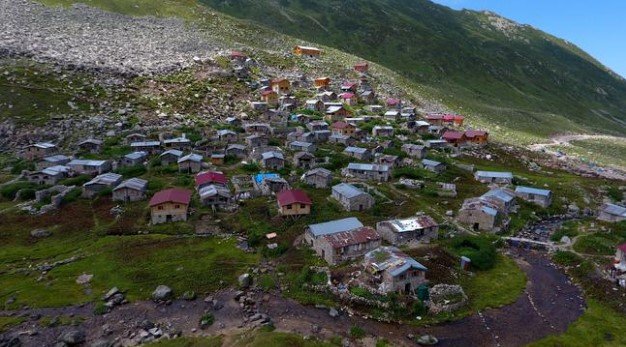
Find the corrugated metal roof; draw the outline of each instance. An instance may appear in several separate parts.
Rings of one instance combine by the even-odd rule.
[[[342,196],[349,198],[355,197],[363,194],[367,194],[365,192],[350,184],[345,183],[341,183],[332,187],[332,190],[335,191]]]
[[[168,150],[164,152],[159,156],[162,157],[166,155],[171,155],[175,156],[179,158],[183,155],[183,152],[179,150],[171,149],[173,150]]]
[[[198,192],[201,199],[202,199],[213,196],[218,195],[225,197],[230,197],[231,195],[229,190],[222,186],[211,185],[203,187],[202,187]]]
[[[201,155],[193,153],[192,153],[178,159],[178,163],[181,163],[187,161],[197,162],[201,162],[203,158]]]
[[[122,179],[122,175],[121,175],[114,173],[105,173],[100,175],[99,175],[94,178],[90,181],[84,184],[84,186],[94,185],[95,184],[110,185],[114,184],[118,182]]]
[[[382,246],[367,253],[364,258],[367,265],[377,271],[383,271],[387,272],[394,277],[399,275],[412,268],[424,271],[428,269],[423,265],[399,250],[398,248],[389,246]]]
[[[273,158],[284,160],[284,157],[282,153],[281,152],[273,151],[270,151],[262,153],[262,159],[265,160]]]
[[[87,166],[98,167],[103,165],[107,163],[107,161],[105,160],[98,160],[78,159],[74,159],[67,164],[67,166]]]
[[[40,171],[41,173],[49,175],[55,176],[61,173],[67,173],[70,169],[69,167],[60,165],[55,165],[57,166],[52,166],[44,169]]]
[[[143,179],[137,178],[131,178],[121,182],[116,188],[115,186],[114,191],[125,188],[142,191],[146,191],[147,189],[148,181]]]
[[[30,147],[36,147],[44,149],[47,149],[56,147],[57,146],[53,144],[48,142],[39,142],[41,143],[37,143],[27,146]]]
[[[482,195],[482,197],[490,197],[495,198],[504,202],[507,203],[513,200],[514,200],[514,196],[506,191],[502,189],[493,189]]]
[[[135,160],[141,159],[147,157],[148,153],[144,151],[137,151],[125,155],[124,157],[128,159]]]
[[[442,163],[437,161],[426,159],[424,159],[421,161],[424,166],[433,167],[434,167],[444,164]]]
[[[602,210],[606,213],[613,215],[626,217],[626,207],[608,203],[603,206]]]
[[[55,155],[53,156],[49,156],[42,159],[44,161],[53,163],[58,162],[64,161],[68,161],[71,159],[67,156],[63,155]]]
[[[157,147],[161,145],[161,142],[159,141],[142,141],[138,142],[134,142],[130,144],[131,147]]]
[[[547,197],[551,195],[551,191],[549,190],[542,189],[530,187],[523,186],[519,186],[514,190],[518,193],[527,194],[532,194]]]
[[[367,148],[364,148],[358,147],[349,146],[344,149],[344,152],[349,153],[356,153],[361,154],[365,153],[369,151]]]
[[[485,171],[477,171],[475,174],[476,177],[495,178],[503,178],[512,179],[514,175],[510,172],[505,172]]]
[[[348,169],[351,170],[373,171],[380,172],[385,172],[389,171],[389,166],[387,165],[370,164],[362,163],[349,163],[348,165]]]
[[[357,218],[353,217],[346,218],[332,221],[322,223],[309,225],[309,231],[316,237],[324,235],[329,235],[351,230],[363,227],[363,225]]]

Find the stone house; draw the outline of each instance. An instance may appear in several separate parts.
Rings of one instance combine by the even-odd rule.
[[[78,145],[78,149],[79,147],[80,151],[88,153],[95,154],[99,153],[101,150],[103,145],[103,141],[95,139],[87,139],[83,141],[81,141]]]
[[[131,133],[125,137],[125,142],[130,145],[131,144],[135,142],[140,142],[145,141],[147,137],[145,134],[137,133]]]
[[[332,172],[324,168],[315,168],[305,173],[302,177],[302,181],[309,185],[319,189],[321,189],[330,187],[333,177]]]
[[[446,165],[443,163],[437,161],[426,159],[422,159],[421,164],[422,168],[429,171],[439,174],[444,172],[446,169]]]
[[[229,189],[225,185],[217,184],[210,184],[199,187],[198,192],[201,201],[204,206],[222,207],[228,205],[232,202],[232,195]]]
[[[392,137],[394,133],[394,130],[392,126],[380,126],[378,125],[373,127],[372,132],[372,136],[377,137]]]
[[[83,191],[82,196],[86,198],[93,198],[106,189],[112,189],[117,186],[122,182],[122,175],[114,173],[105,173],[97,176],[88,182],[83,185]]]
[[[329,130],[318,130],[320,131],[315,131],[313,132],[314,138],[313,142],[317,143],[321,143],[326,142],[328,141],[331,135],[331,131]]]
[[[192,145],[191,140],[189,140],[183,133],[183,136],[174,138],[167,139],[163,141],[164,147],[169,149],[173,149],[184,150],[192,147]]]
[[[404,219],[396,219],[379,222],[376,224],[376,229],[383,239],[393,245],[403,245],[412,242],[423,242],[430,243],[430,241],[438,238],[439,225],[433,218],[424,214]]]
[[[269,151],[261,154],[261,166],[266,169],[277,170],[284,168],[285,162],[284,157],[282,153],[277,151]]]
[[[276,194],[279,214],[282,216],[294,216],[309,215],[311,212],[312,201],[304,191],[297,189],[292,189],[290,190],[284,190]]]
[[[371,164],[353,163],[349,163],[348,167],[344,171],[345,176],[353,177],[364,180],[374,180],[380,182],[385,182],[389,180],[390,176],[390,167],[386,165]]]
[[[513,174],[510,172],[505,172],[483,171],[477,171],[474,175],[475,179],[480,182],[483,183],[509,184],[512,184],[513,180]]]
[[[325,115],[326,113],[325,119],[328,121],[334,122],[342,120],[351,115],[351,112],[342,106],[331,106],[326,109]]]
[[[143,164],[143,162],[147,159],[148,155],[148,153],[143,151],[136,151],[138,152],[134,152],[124,155],[120,163],[123,166],[134,166]]]
[[[334,265],[360,258],[369,251],[375,249],[381,245],[381,237],[372,227],[362,227],[337,233],[323,235],[314,241],[313,248],[319,256],[325,260],[329,264]]]
[[[247,156],[246,149],[245,145],[237,144],[231,144],[226,147],[225,154],[228,156],[232,156],[242,159],[240,158],[244,158]]]
[[[401,114],[401,112],[397,110],[389,110],[384,113],[383,117],[388,120],[395,121],[396,121],[400,120]]]
[[[506,229],[509,221],[506,213],[498,209],[498,206],[486,200],[473,198],[475,199],[466,199],[458,213],[457,220],[459,222],[470,226],[475,231],[484,231],[497,232]]]
[[[314,99],[310,100],[307,100],[305,104],[305,109],[306,109],[310,111],[320,112],[324,112],[325,108],[324,102],[320,100]]]
[[[177,163],[178,163],[179,172],[190,173],[196,173],[202,170],[202,163],[203,157],[198,154],[192,153],[178,159]]]
[[[497,206],[498,209],[502,211],[507,213],[511,211],[515,205],[515,198],[516,194],[512,191],[508,189],[502,188],[496,188],[489,191],[481,196],[480,197],[481,200],[485,200]]]
[[[267,102],[251,101],[250,104],[251,109],[255,111],[262,112],[263,112],[269,109],[269,106]]]
[[[328,142],[336,144],[340,144],[349,147],[351,147],[355,145],[357,141],[356,139],[350,136],[348,136],[337,134],[333,134],[329,137]]]
[[[339,202],[346,211],[363,211],[372,208],[375,202],[374,198],[369,194],[350,184],[342,183],[332,187],[332,192],[331,197]]]
[[[143,151],[152,154],[156,154],[160,153],[162,149],[160,141],[142,141],[140,142],[134,142],[130,144],[131,149],[134,151]]]
[[[231,130],[225,129],[221,129],[216,132],[217,138],[219,141],[227,143],[232,143],[237,141],[238,137],[237,133]]]
[[[317,131],[328,130],[329,130],[329,124],[324,121],[313,121],[306,124],[307,129],[311,132]]]
[[[57,166],[64,166],[68,163],[69,163],[71,159],[64,155],[59,155],[61,154],[57,155],[54,155],[45,157],[38,162],[37,161],[36,167],[40,170],[48,167]]]
[[[163,190],[154,194],[149,203],[151,211],[151,220],[152,224],[159,224],[168,222],[187,221],[189,207],[191,200],[192,192],[186,189],[178,188],[172,188],[170,189]]]
[[[618,270],[622,272],[626,272],[626,243],[625,243],[618,245],[616,248],[616,252],[614,260],[614,267]]]
[[[447,141],[443,140],[427,140],[426,142],[425,140],[426,147],[432,149],[444,149],[449,147],[449,143]]]
[[[315,224],[308,225],[305,229],[304,235],[305,243],[310,246],[314,246],[314,241],[323,236],[323,235],[334,234],[356,229],[362,228],[364,226],[357,218],[353,217],[350,217],[342,219],[336,220]]]
[[[315,144],[308,142],[297,141],[293,141],[288,144],[288,148],[291,150],[296,151],[302,151],[306,152],[313,153],[317,150]]]
[[[39,143],[31,144],[24,149],[23,154],[23,158],[27,160],[35,160],[40,159],[51,156],[57,153],[58,147],[54,144],[46,142],[41,142]]]
[[[597,219],[602,221],[611,222],[620,222],[626,220],[626,207],[614,204],[609,203],[605,203],[599,208]]]
[[[401,150],[407,154],[409,156],[413,158],[421,159],[425,157],[427,152],[427,150],[425,146],[423,146],[415,144],[404,144],[401,146]]]
[[[269,141],[268,137],[264,135],[251,135],[247,137],[246,136],[245,141],[248,147],[252,148],[266,146],[268,145]]]
[[[77,174],[97,175],[105,173],[112,170],[112,165],[110,161],[106,160],[94,160],[78,159],[74,159],[67,164],[68,167],[70,167],[71,171]]]
[[[349,146],[351,147],[346,147],[342,153],[346,155],[354,158],[359,160],[366,161],[370,160],[372,157],[371,151],[370,150],[366,148],[357,147],[353,147]]]
[[[375,287],[380,293],[395,293],[413,294],[419,286],[427,282],[426,277],[427,268],[395,247],[383,246],[365,253],[363,264],[365,271],[371,275],[371,285]]]
[[[61,180],[68,177],[69,175],[70,168],[66,166],[53,166],[44,168],[38,171],[32,172],[26,175],[26,179],[30,182],[35,183],[41,185],[55,185]]]
[[[132,178],[122,182],[117,186],[113,190],[113,195],[112,200],[117,201],[128,202],[144,200],[146,198],[146,194],[148,185],[148,181],[142,179],[136,178]]]
[[[384,154],[376,157],[376,163],[390,167],[388,168],[393,168],[401,166],[403,164],[402,160],[399,156],[393,155]]]
[[[259,191],[264,195],[269,195],[278,193],[284,190],[289,189],[289,183],[283,178],[279,174],[273,173],[260,173],[253,176],[253,182],[255,189]]]
[[[331,91],[326,91],[316,95],[317,99],[325,103],[330,102],[331,102],[337,99],[338,97],[336,93]]]
[[[550,206],[552,202],[552,192],[549,190],[541,189],[530,187],[522,186],[518,186],[515,190],[515,194],[519,197],[524,200],[538,205],[545,208]]]
[[[178,160],[183,156],[183,152],[179,150],[171,149],[173,150],[168,150],[164,152],[160,155],[161,165],[164,166],[168,166],[172,164],[178,163]]]
[[[316,159],[314,155],[308,152],[299,152],[294,155],[293,162],[295,167],[305,169],[312,169],[315,165],[315,159]]]
[[[376,102],[376,95],[374,91],[372,90],[365,90],[359,94],[359,99],[365,104],[370,105]]]

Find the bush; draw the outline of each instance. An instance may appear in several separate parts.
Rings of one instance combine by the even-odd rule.
[[[209,327],[214,324],[215,319],[213,315],[214,314],[208,313],[201,317],[199,324],[202,329]]]
[[[18,191],[22,190],[26,190],[33,189],[33,199],[34,197],[34,189],[37,185],[34,183],[22,181],[21,182],[17,182],[3,186],[0,190],[0,194],[3,198],[13,200],[16,196]]]
[[[249,163],[242,165],[242,168],[245,172],[250,173],[255,173],[259,171],[260,169],[260,167],[255,163]]]
[[[62,199],[61,203],[62,205],[67,204],[68,204],[77,200],[82,194],[82,190],[79,188],[74,188],[66,194],[65,195]]]
[[[554,262],[560,265],[567,266],[573,266],[577,265],[581,263],[583,259],[575,253],[567,251],[557,251],[553,256],[552,258]]]
[[[89,181],[90,181],[91,177],[88,175],[81,175],[74,177],[65,179],[60,181],[59,184],[67,186],[81,186],[85,183]]]
[[[364,329],[360,327],[356,326],[352,326],[350,329],[350,336],[355,339],[360,339],[364,337],[365,337],[366,334]]]
[[[134,166],[127,166],[121,167],[116,170],[117,173],[121,175],[125,178],[137,177],[142,175],[146,173],[148,171],[147,170],[144,165],[136,165]]]
[[[32,188],[27,188],[19,191],[21,200],[30,200],[35,199],[36,195],[36,190]]]
[[[16,175],[21,174],[22,171],[27,170],[32,171],[36,168],[35,167],[34,163],[30,162],[20,159],[18,159],[9,164],[12,165],[11,171],[11,175],[12,174]]]
[[[107,313],[108,313],[109,309],[108,308],[105,304],[104,302],[99,302],[94,306],[93,313],[96,315],[103,315]]]
[[[460,256],[466,256],[471,260],[472,266],[480,270],[487,270],[493,268],[497,259],[497,252],[495,247],[490,238],[478,236],[463,236],[465,237],[460,237],[453,240],[451,246],[454,253]]]

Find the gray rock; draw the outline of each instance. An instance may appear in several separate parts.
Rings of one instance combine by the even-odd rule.
[[[252,283],[252,278],[250,274],[248,273],[247,273],[240,275],[238,278],[239,286],[244,289],[250,287],[250,286]]]
[[[103,339],[99,339],[94,341],[90,344],[90,347],[111,347],[113,346],[113,342],[109,341],[111,340]]]
[[[12,337],[1,337],[0,335],[0,347],[20,347],[22,346],[22,342],[19,337],[16,336]]]
[[[84,332],[80,330],[71,330],[62,334],[59,339],[59,342],[63,342],[69,346],[73,346],[78,345],[86,341],[86,336]]]
[[[52,234],[51,232],[45,229],[35,229],[30,232],[30,236],[36,238],[43,238],[51,236]]]
[[[338,317],[339,315],[339,314],[338,310],[334,308],[330,308],[329,311],[329,316],[333,317],[334,318]]]
[[[197,296],[195,292],[193,291],[187,291],[183,293],[182,298],[183,299],[189,301],[195,300]]]
[[[173,295],[173,293],[172,289],[167,286],[163,285],[159,285],[154,291],[152,295],[153,300],[158,301],[165,301],[171,299]]]

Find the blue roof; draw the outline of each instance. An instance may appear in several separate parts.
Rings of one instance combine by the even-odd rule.
[[[346,197],[349,198],[355,197],[366,193],[351,184],[343,183],[342,183],[332,187],[332,190],[337,192],[341,195]]]
[[[254,176],[254,179],[256,183],[260,183],[269,178],[280,178],[280,175],[276,173],[259,173]]]
[[[349,152],[358,153],[364,153],[368,151],[368,149],[366,148],[357,147],[349,146],[344,149],[344,153],[345,152],[351,153]]]
[[[422,162],[423,165],[426,166],[433,166],[431,167],[442,165],[442,163],[437,161],[427,159],[423,159]]]
[[[522,186],[518,186],[515,191],[518,193],[527,194],[532,194],[541,196],[545,196],[547,197],[551,195],[551,191],[549,190],[541,189],[530,187]]]
[[[510,172],[505,172],[485,171],[477,171],[475,175],[478,177],[484,177],[503,178],[507,178],[512,179],[514,175]]]
[[[141,151],[137,151],[125,155],[124,157],[132,160],[139,159],[143,158],[147,156],[147,152]]]
[[[374,171],[380,171],[385,172],[389,171],[389,166],[387,165],[368,164],[358,163],[349,163],[348,168],[348,169],[353,170]]]
[[[489,215],[494,216],[496,216],[498,212],[497,210],[491,207],[487,206],[482,206],[482,211]]]
[[[309,225],[309,231],[316,237],[325,235],[329,235],[351,230],[363,227],[363,225],[357,218],[353,217],[348,217],[350,218],[341,219],[322,223]]]

